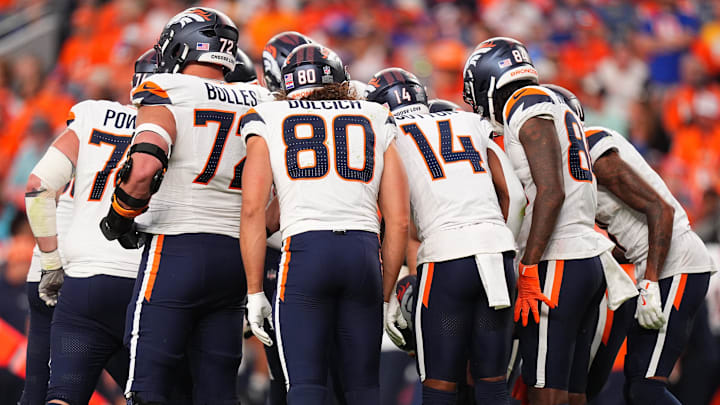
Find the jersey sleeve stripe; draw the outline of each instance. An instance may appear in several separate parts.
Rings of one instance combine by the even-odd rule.
[[[241,128],[250,123],[251,122],[259,122],[265,124],[265,122],[262,118],[254,109],[250,109],[247,113],[242,116],[240,120],[240,126]]]
[[[607,132],[603,130],[590,130],[586,132],[586,139],[588,143],[589,148],[591,149],[602,139],[611,135]]]
[[[132,93],[132,99],[135,104],[148,105],[155,105],[172,104],[172,103],[167,92],[158,85],[152,82],[148,81],[138,86]]]
[[[510,123],[512,117],[515,111],[521,107],[526,106],[528,107],[537,104],[545,102],[553,103],[552,97],[542,90],[537,88],[528,88],[526,89],[521,89],[513,94],[508,101],[505,108],[506,114],[506,123]]]
[[[68,125],[68,126],[74,121],[76,117],[74,112],[73,111],[69,111],[68,116],[66,120],[66,125]]]

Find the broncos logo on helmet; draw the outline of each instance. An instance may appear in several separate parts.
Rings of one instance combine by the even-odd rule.
[[[286,31],[278,34],[271,38],[266,44],[262,54],[265,86],[271,91],[276,92],[283,89],[283,85],[281,79],[281,68],[290,53],[296,48],[301,45],[313,43],[311,39],[300,33],[292,31]]]
[[[464,84],[463,95],[464,101],[472,107],[473,111],[489,119],[495,128],[502,127],[502,105],[495,105],[504,100],[496,100],[494,96],[499,89],[510,83],[522,80],[526,80],[534,84],[538,84],[538,75],[525,46],[520,42],[511,38],[497,37],[486,40],[478,45],[468,59],[463,70],[463,78]]]
[[[238,29],[229,17],[219,11],[204,7],[194,7],[185,10],[172,18],[165,27],[155,47],[158,55],[158,73],[179,73],[190,62],[200,62],[219,65],[226,71],[232,71],[235,67],[235,59],[238,37]]]

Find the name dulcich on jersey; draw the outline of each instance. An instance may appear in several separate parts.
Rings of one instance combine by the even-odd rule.
[[[138,222],[138,229],[155,234],[177,235],[187,233],[208,233],[225,235],[237,238],[240,218],[242,184],[241,177],[246,151],[245,146],[240,138],[239,118],[254,106],[273,99],[267,90],[259,86],[241,83],[230,83],[177,73],[153,75],[137,87],[132,94],[133,104],[147,106],[164,106],[174,115],[177,131],[176,140],[172,146],[167,172],[157,193],[153,196],[147,213],[149,217],[145,224]]]
[[[681,273],[700,273],[718,270],[699,237],[692,232],[686,212],[657,173],[651,168],[638,152],[623,136],[612,130],[602,127],[588,127],[585,132],[592,159],[598,159],[608,151],[613,150],[670,205],[674,208],[673,231],[671,244],[664,267],[660,269],[659,280]],[[617,245],[623,249],[628,260],[636,264],[636,275],[638,279],[644,278],[645,268],[649,246],[647,221],[644,215],[629,207],[616,196],[600,185],[598,191],[597,221],[611,235],[617,240]]]
[[[102,274],[135,279],[140,259],[140,250],[124,250],[117,242],[109,241],[102,235],[97,223],[106,213],[112,197],[116,172],[130,145],[135,125],[137,109],[114,102],[101,100],[89,100],[76,104],[71,110],[70,117],[75,119],[67,126],[77,135],[79,143],[78,156],[73,187],[74,199],[72,206],[72,217],[66,236],[60,238],[60,249],[67,264],[65,270],[69,276],[81,278]],[[59,218],[62,214],[60,202],[57,212]],[[138,222],[144,221],[144,216],[139,216]]]
[[[384,153],[396,135],[396,127],[393,118],[387,109],[378,104],[357,100],[309,101],[288,100],[260,105],[242,118],[242,135],[246,142],[248,136],[257,135],[265,138],[270,152],[270,160],[281,211],[280,224],[283,239],[303,232],[315,230],[359,230],[379,233],[380,229],[377,211],[377,199],[382,171],[384,166]]]
[[[527,86],[518,90],[508,99],[503,112],[505,117],[504,134],[505,149],[524,188],[529,201],[518,240],[521,250],[524,250],[529,233],[537,189],[533,181],[525,152],[519,138],[519,130],[527,120],[534,117],[552,120],[554,123],[562,155],[565,200],[556,222],[555,228],[541,260],[565,260],[585,258],[595,256],[612,248],[612,243],[594,230],[597,195],[597,185],[592,170],[592,165],[585,138],[580,121],[567,105],[560,101],[555,93],[539,86]]]
[[[396,116],[399,132],[397,147],[408,173],[411,197],[411,210],[421,244],[418,251],[418,264],[451,260],[483,253],[496,253],[515,249],[514,237],[503,218],[487,163],[487,150],[492,126],[478,115],[465,112],[450,111],[428,114],[409,114]]]

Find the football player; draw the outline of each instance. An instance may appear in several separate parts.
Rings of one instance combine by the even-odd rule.
[[[314,43],[311,39],[300,33],[293,31],[286,31],[273,36],[266,44],[262,53],[263,63],[263,77],[265,85],[271,92],[280,92],[284,89],[281,75],[281,68],[290,53],[299,46],[305,44]]]
[[[596,220],[616,242],[616,250],[635,266],[635,275],[640,293],[634,306],[634,318],[621,316],[599,317],[613,324],[603,327],[618,337],[600,347],[590,370],[589,396],[597,394],[606,380],[625,334],[628,343],[625,361],[626,389],[631,404],[680,404],[667,387],[668,377],[688,341],[695,315],[706,294],[711,274],[717,271],[717,267],[699,237],[691,230],[686,213],[659,176],[623,136],[608,128],[596,126],[586,128],[585,132],[598,184],[598,205]],[[575,110],[582,113],[582,107],[573,94],[565,90],[564,97]],[[621,311],[632,314],[633,305],[623,305]],[[552,88],[561,92],[565,89]]]
[[[457,384],[465,381],[468,359],[474,382],[475,402],[482,404],[509,404],[505,375],[512,342],[513,316],[510,299],[515,296],[515,276],[514,271],[515,239],[504,220],[509,204],[509,197],[498,158],[489,147],[492,126],[477,114],[455,111],[429,112],[425,89],[413,74],[395,67],[377,72],[369,82],[367,100],[389,105],[400,130],[397,146],[409,177],[411,212],[421,244],[417,253],[419,296],[414,309],[414,322],[418,370],[421,378],[424,404],[453,405],[457,402]],[[401,347],[406,342],[395,340]]]
[[[241,249],[248,279],[248,318],[254,334],[267,345],[274,344],[262,325],[270,319],[271,307],[261,288],[265,247],[265,209],[272,183],[276,186],[280,212],[280,227],[284,241],[275,305],[274,329],[287,383],[289,404],[322,404],[325,398],[330,343],[334,342],[347,404],[379,404],[378,376],[383,309],[394,296],[395,282],[404,258],[409,210],[407,185],[403,167],[394,144],[396,126],[388,110],[376,104],[353,99],[349,93],[348,75],[336,54],[327,48],[314,44],[305,44],[291,52],[282,68],[284,100],[259,106],[242,118],[242,135],[248,147],[248,157],[243,175],[244,193],[241,226]],[[383,248],[380,254],[378,204],[385,221]],[[395,305],[396,312],[387,316],[400,317],[400,307]]]
[[[127,379],[129,354],[123,344],[124,323],[127,306],[130,300],[140,258],[140,251],[129,251],[102,238],[96,223],[106,210],[104,203],[109,203],[117,164],[125,156],[135,125],[136,109],[115,102],[100,100],[90,100],[74,105],[70,111],[66,130],[61,133],[35,168],[28,181],[26,199],[28,217],[39,246],[42,275],[38,289],[40,297],[49,305],[57,305],[53,315],[49,349],[45,347],[52,360],[46,398],[39,400],[54,404],[78,404],[89,402],[103,368],[107,368],[121,387]],[[155,71],[155,50],[150,50],[141,56],[135,64],[134,86],[146,75]],[[75,198],[71,206],[72,212],[63,214],[69,198],[62,194],[56,211],[55,196],[75,173],[71,191]],[[59,258],[55,225],[67,216],[71,217],[68,230],[62,239],[63,262]]]
[[[431,113],[443,111],[462,111],[462,108],[458,105],[448,100],[438,99],[432,99],[428,100],[428,104],[429,112]]]
[[[99,225],[108,240],[138,238],[134,218],[147,210],[149,216],[147,224],[137,224],[137,230],[150,234],[143,254],[126,325],[126,337],[130,352],[130,367],[126,393],[130,404],[166,403],[174,370],[183,354],[187,354],[193,377],[193,398],[195,403],[236,404],[235,379],[242,353],[242,330],[246,284],[238,244],[242,184],[241,175],[245,159],[245,149],[238,135],[239,117],[252,107],[269,98],[267,90],[258,86],[223,82],[225,74],[234,69],[238,30],[228,17],[215,9],[196,7],[180,12],[167,23],[156,45],[159,73],[141,83],[132,93],[133,103],[138,106],[137,126],[126,162],[119,174],[109,212]]]
[[[280,70],[290,52],[300,45],[314,42],[309,38],[297,32],[291,31],[286,31],[273,36],[266,44],[262,54],[263,58],[263,75],[265,86],[272,92],[278,92],[282,90],[281,72]],[[267,241],[265,273],[265,293],[269,300],[274,301],[276,290],[279,259],[281,255],[282,238],[279,232],[279,209],[276,198],[273,199],[268,209],[268,232],[270,236]],[[269,404],[274,405],[283,405],[287,403],[286,397],[287,393],[285,380],[277,345],[268,346],[264,346],[270,374],[270,383]],[[268,331],[273,341],[275,340],[273,329]]]
[[[29,311],[29,323],[26,354],[26,368],[24,388],[19,405],[44,405],[49,375],[50,337],[51,323],[53,312],[57,299],[57,293],[52,291],[49,296],[45,293],[40,297],[38,288],[42,273],[41,266],[41,254],[37,244],[33,251],[33,256],[27,276],[26,287]],[[58,197],[56,211],[56,224],[58,245],[62,243],[68,229],[72,214],[72,186],[68,184]],[[66,268],[66,263],[63,259],[60,251],[62,265]]]
[[[250,84],[258,84],[257,73],[255,69],[255,65],[245,52],[238,48],[235,56],[236,60],[234,69],[231,71],[225,74],[225,82],[240,82]]]
[[[582,126],[573,111],[550,90],[538,86],[538,76],[524,45],[510,38],[492,38],[478,45],[466,63],[464,70],[464,99],[473,109],[491,122],[496,132],[504,135],[505,149],[524,187],[529,201],[518,240],[522,256],[519,264],[518,291],[515,312],[523,360],[522,377],[529,387],[529,397],[532,404],[562,404],[569,402],[568,389],[573,362],[589,362],[590,342],[585,335],[589,333],[605,290],[605,283],[600,255],[608,253],[613,245],[594,230],[597,191]],[[535,321],[528,324],[530,313]]]

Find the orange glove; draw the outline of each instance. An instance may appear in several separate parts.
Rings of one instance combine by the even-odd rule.
[[[541,300],[551,308],[555,308],[556,305],[541,292],[538,271],[538,264],[526,265],[519,263],[519,276],[517,284],[518,293],[515,305],[514,321],[517,322],[522,314],[523,326],[527,326],[529,313],[532,311],[535,322],[539,324],[538,300]]]

